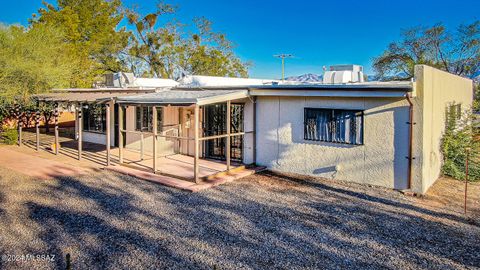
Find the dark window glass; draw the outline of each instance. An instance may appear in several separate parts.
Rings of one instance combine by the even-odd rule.
[[[99,104],[89,104],[88,107],[83,108],[83,131],[94,132],[105,133],[106,129],[106,106]]]
[[[332,142],[359,145],[363,144],[363,111],[355,110],[327,109],[305,108],[304,123],[304,140]]]
[[[135,107],[136,111],[135,113],[136,117],[136,130],[139,131],[146,131],[151,132],[153,127],[153,111],[152,107]],[[163,123],[163,108],[161,107],[157,107],[157,131],[162,131]]]

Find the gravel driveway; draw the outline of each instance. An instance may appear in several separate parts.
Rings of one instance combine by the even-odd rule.
[[[480,227],[452,211],[422,206],[418,199],[407,197],[390,190],[322,180],[306,181],[274,176],[266,174],[252,176],[243,180],[200,193],[193,194],[104,171],[100,171],[76,178],[67,177],[50,180],[36,180],[0,168],[0,253],[2,257],[0,269],[66,269],[65,255],[69,252],[73,269],[158,269],[167,268],[184,269],[188,268],[211,269],[313,269],[332,268],[447,269],[478,268],[480,264]],[[25,257],[14,257],[31,254]]]

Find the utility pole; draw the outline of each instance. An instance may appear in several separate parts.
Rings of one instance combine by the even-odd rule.
[[[279,58],[281,58],[282,62],[282,81],[284,81],[285,77],[285,58],[293,58],[293,55],[291,54],[277,54],[279,55],[274,55],[274,57]]]

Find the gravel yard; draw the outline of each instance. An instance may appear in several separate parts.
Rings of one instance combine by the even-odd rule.
[[[480,229],[477,216],[466,220],[461,213],[443,207],[435,207],[425,199],[408,197],[391,190],[324,180],[302,180],[265,173],[199,193],[189,193],[109,172],[99,171],[86,176],[37,180],[0,168],[0,269],[66,269],[66,253],[71,254],[72,269],[160,269],[164,268],[237,269],[318,269],[325,268],[456,269],[480,267]],[[15,257],[28,254],[55,256],[53,260]]]

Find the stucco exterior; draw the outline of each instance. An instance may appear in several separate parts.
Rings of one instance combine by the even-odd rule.
[[[263,165],[272,170],[337,179],[397,189],[408,189],[408,181],[409,105],[405,98],[353,97],[340,97],[288,96],[257,96],[257,164]],[[444,128],[446,107],[453,102],[462,104],[462,109],[469,109],[472,103],[472,81],[426,66],[421,65],[416,67],[412,96],[414,115],[412,177],[412,191],[424,194],[440,175],[442,162],[440,146]],[[364,111],[364,145],[352,145],[304,140],[304,108],[358,109]]]
[[[467,110],[471,108],[473,99],[473,85],[471,80],[448,73],[425,65],[420,65],[415,67],[415,87],[416,97],[414,98],[416,111],[415,116],[415,137],[417,137],[415,148],[416,166],[414,186],[412,187],[415,192],[425,193],[440,175],[443,158],[441,154],[441,141],[445,128],[445,111],[446,107],[453,103],[461,104],[463,110]]]
[[[406,188],[407,162],[405,158],[407,154],[408,132],[408,104],[404,99],[392,98],[385,99],[363,98],[288,97],[258,97],[257,102],[257,163],[273,170],[344,180],[399,189]],[[304,140],[304,111],[306,107],[313,108],[358,109],[364,111],[364,145],[352,145]]]
[[[285,85],[270,89],[254,87],[249,89],[249,97],[235,100],[231,103],[244,103],[244,126],[243,163],[248,164],[255,162],[272,170],[344,180],[396,189],[408,189],[408,172],[412,173],[411,191],[424,194],[440,175],[442,163],[441,140],[445,127],[445,108],[452,103],[461,104],[464,110],[469,109],[473,101],[472,81],[423,65],[415,66],[415,76],[413,82],[396,82],[361,84],[352,84],[338,85],[334,89],[327,84],[312,86],[318,88],[314,95],[308,85]],[[360,110],[364,111],[363,145],[355,145],[304,140],[304,108],[319,108]],[[184,107],[164,106],[163,124],[178,130],[176,135],[193,138],[193,107]],[[179,141],[158,137],[158,156],[176,153],[194,155],[194,141]],[[410,171],[408,165],[409,135],[409,104],[406,98],[407,92],[412,98],[414,117],[412,151],[413,160]],[[140,134],[126,133],[126,149],[140,151]],[[125,113],[127,130],[135,131],[135,106],[128,106]],[[84,132],[84,140],[104,144],[106,135]],[[152,135],[144,135],[144,151],[152,153]],[[200,107],[200,127],[203,127],[202,107]],[[114,141],[114,125],[112,120],[112,145]],[[252,101],[255,95],[257,99],[255,106]],[[200,153],[204,152],[200,143]],[[372,90],[367,87],[378,87]]]

